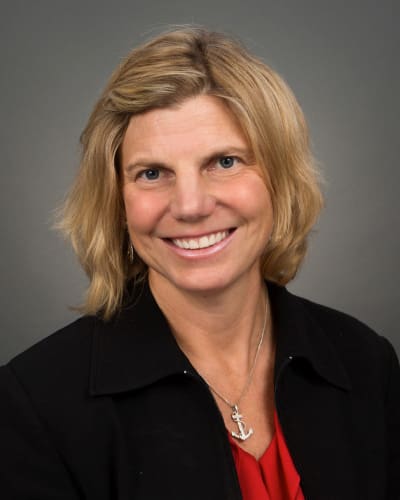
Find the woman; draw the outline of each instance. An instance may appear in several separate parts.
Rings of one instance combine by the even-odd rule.
[[[115,72],[94,110],[82,137],[83,152],[79,175],[65,205],[62,223],[90,280],[82,318],[23,353],[1,369],[1,483],[5,498],[26,499],[297,499],[400,499],[397,477],[400,467],[399,365],[391,344],[351,317],[294,296],[283,287],[294,277],[306,251],[308,235],[323,204],[310,154],[305,120],[295,98],[280,77],[229,37],[199,29],[186,28],[166,33],[133,51]]]

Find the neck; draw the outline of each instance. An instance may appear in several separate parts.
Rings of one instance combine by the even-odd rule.
[[[270,316],[267,292],[261,276],[253,282],[238,283],[227,290],[203,293],[204,292],[189,293],[170,286],[170,283],[162,279],[153,280],[150,275],[150,286],[155,299],[169,322],[173,333],[179,345],[197,369],[206,375],[205,371],[212,374],[214,365],[219,369],[224,366],[227,371],[234,371],[237,376],[243,376],[249,372],[260,338],[265,318],[267,322],[264,342],[271,347],[270,323]]]

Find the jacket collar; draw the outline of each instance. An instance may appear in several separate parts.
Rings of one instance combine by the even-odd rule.
[[[95,395],[118,393],[143,387],[165,377],[193,369],[189,362],[178,346],[173,336],[165,318],[152,296],[149,286],[145,284],[127,306],[122,309],[112,320],[105,322],[100,320],[96,321],[93,341],[91,373],[90,378],[90,394]]]
[[[275,365],[275,383],[284,365],[289,362],[302,360],[309,364],[315,373],[331,384],[345,390],[351,390],[351,385],[348,375],[329,336],[328,330],[332,338],[342,333],[334,329],[326,315],[323,325],[315,314],[315,310],[322,307],[289,293],[286,288],[275,285],[268,285],[273,321],[277,339],[277,345]]]
[[[195,372],[189,361],[177,345],[166,320],[154,299],[148,285],[144,285],[133,301],[111,320],[107,322],[96,320],[93,341],[90,380],[90,395],[99,395],[119,393],[140,388],[172,375],[187,372]],[[330,383],[344,389],[350,388],[347,375],[335,351],[323,329],[308,311],[305,305],[306,301],[291,294],[283,287],[268,283],[268,288],[277,340],[277,347],[275,373],[277,378],[283,365],[289,361],[300,357],[310,363],[316,373]]]

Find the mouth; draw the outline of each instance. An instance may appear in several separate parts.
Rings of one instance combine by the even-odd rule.
[[[198,237],[184,238],[175,238],[168,240],[174,245],[179,248],[186,250],[195,250],[208,248],[213,246],[227,238],[235,229],[230,229],[228,230],[220,231],[212,233]]]

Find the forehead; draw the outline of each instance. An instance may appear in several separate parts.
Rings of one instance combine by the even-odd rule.
[[[122,160],[128,160],[131,155],[163,152],[172,154],[177,152],[188,153],[197,149],[206,148],[223,148],[229,146],[241,148],[248,148],[248,143],[235,115],[228,108],[220,98],[202,95],[185,100],[179,106],[152,110],[132,117],[127,128],[122,145]]]

